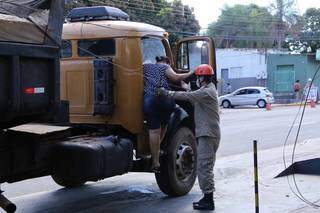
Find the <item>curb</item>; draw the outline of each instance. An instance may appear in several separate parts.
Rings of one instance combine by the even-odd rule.
[[[284,104],[274,104],[271,106],[276,108],[279,107],[294,106],[300,106],[301,105],[300,101],[299,103]],[[309,105],[309,104],[310,103],[306,104]],[[318,105],[317,103],[316,105]]]

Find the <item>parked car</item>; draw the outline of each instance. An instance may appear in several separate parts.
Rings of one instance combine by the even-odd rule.
[[[256,105],[260,108],[265,108],[267,103],[271,103],[270,104],[274,103],[274,99],[273,95],[267,88],[263,87],[245,87],[239,89],[235,91],[230,94],[224,95],[219,97],[219,104],[224,108],[228,108],[236,106],[249,105]]]

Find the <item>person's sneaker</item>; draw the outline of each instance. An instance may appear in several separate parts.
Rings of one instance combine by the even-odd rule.
[[[193,208],[196,210],[213,210],[215,209],[215,205],[211,194],[207,195],[203,195],[205,196],[197,202],[194,202],[193,204]]]

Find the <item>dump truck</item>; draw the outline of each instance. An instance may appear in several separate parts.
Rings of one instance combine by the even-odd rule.
[[[41,175],[34,172],[35,168],[34,163],[30,163],[33,158],[33,153],[38,147],[34,144],[29,144],[21,138],[13,141],[9,137],[8,128],[33,121],[42,122],[53,122],[58,121],[59,115],[63,117],[61,109],[64,104],[65,116],[62,120],[67,121],[68,113],[67,115],[68,106],[60,101],[60,55],[61,35],[64,18],[63,14],[64,10],[64,1],[38,0],[14,0],[10,1],[0,1],[0,116],[0,183],[7,182],[13,182]],[[3,195],[0,188],[0,206],[11,212],[15,210],[15,205],[9,202]]]
[[[52,34],[49,39],[47,33],[44,40],[49,44],[29,44],[25,41],[14,43],[4,41],[0,45],[18,45],[18,47],[25,48],[30,45],[33,51],[16,51],[11,55],[0,50],[0,63],[10,75],[17,72],[17,76],[32,70],[27,79],[35,80],[45,75],[47,67],[53,78],[47,77],[45,83],[41,81],[18,86],[16,93],[6,92],[8,99],[0,99],[2,104],[0,109],[9,116],[3,123],[0,139],[0,183],[12,183],[26,179],[50,175],[57,184],[66,187],[78,187],[89,181],[96,181],[130,172],[150,172],[151,158],[146,120],[143,115],[143,63],[155,62],[155,56],[168,56],[174,70],[178,73],[189,72],[201,64],[209,64],[216,70],[216,65],[214,41],[209,37],[197,36],[184,38],[176,44],[175,53],[171,51],[167,33],[164,29],[148,24],[129,21],[129,15],[115,7],[96,6],[73,9],[66,18],[63,28],[61,46],[59,36],[59,30],[49,30]],[[189,102],[177,101],[161,143],[160,168],[161,172],[154,175],[160,189],[169,196],[181,196],[187,194],[192,188],[196,179],[196,168],[197,156],[194,129],[193,107]],[[51,8],[49,17],[55,17],[55,26],[59,25],[62,12],[60,1],[49,1]],[[8,97],[18,93],[20,108],[19,114],[10,114],[11,104],[17,104]],[[24,64],[24,59],[28,61],[25,70],[21,71],[22,65],[16,67],[16,63]],[[8,200],[0,201],[0,205],[8,210]],[[173,90],[182,90],[181,85],[170,84]],[[46,123],[19,125],[30,121]],[[187,80],[195,86],[195,76]],[[43,98],[38,106],[38,98]],[[60,46],[60,64],[58,50]],[[36,108],[30,108],[34,103]],[[45,97],[48,92],[51,96]],[[33,2],[46,2],[38,0]],[[18,53],[25,54],[20,57]]]

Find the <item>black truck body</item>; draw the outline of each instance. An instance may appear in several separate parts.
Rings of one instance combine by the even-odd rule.
[[[38,120],[47,121],[52,120],[54,115],[59,110],[60,104],[60,94],[59,90],[60,86],[60,73],[59,52],[63,22],[64,4],[64,0],[24,0],[22,1],[13,1],[0,3],[0,13],[6,22],[4,17],[16,17],[18,21],[24,18],[27,23],[36,25],[35,30],[39,33],[43,33],[43,42],[39,43],[22,43],[27,39],[23,39],[24,33],[32,35],[32,32],[19,32],[20,29],[12,29],[7,36],[3,32],[0,42],[0,129],[8,128],[20,124]],[[47,25],[40,27],[28,17],[33,11],[50,11],[48,15]],[[19,26],[23,27],[24,23],[20,24],[12,24],[12,28]],[[12,40],[12,37],[19,37],[20,35],[21,39]],[[8,28],[10,28],[10,22],[8,21]],[[15,35],[10,37],[10,32]],[[22,11],[17,15],[17,11]]]
[[[49,122],[58,121],[59,117],[66,122],[68,110],[62,113],[63,106],[60,101],[60,63],[59,61],[61,38],[64,16],[64,0],[13,0],[11,1],[0,1],[0,120],[0,183],[7,182],[13,182],[43,175],[48,174],[48,154],[52,147],[52,140],[49,136],[40,145],[41,138],[34,135],[12,132],[8,128],[33,121]],[[15,212],[16,206],[4,197],[0,187],[0,205],[6,212]]]

